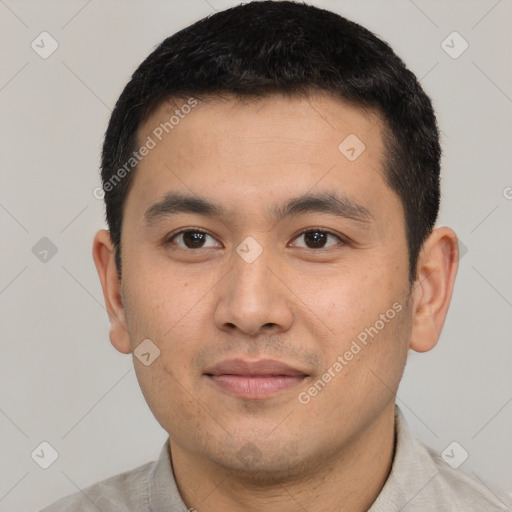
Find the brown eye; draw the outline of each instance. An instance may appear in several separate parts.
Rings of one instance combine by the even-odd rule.
[[[165,245],[173,243],[172,244],[176,245],[181,248],[188,249],[200,249],[210,247],[204,245],[209,236],[214,241],[213,237],[204,231],[197,229],[192,229],[190,230],[183,230],[169,238]]]
[[[305,231],[298,236],[297,239],[304,238],[305,244],[303,245],[298,245],[298,247],[313,249],[322,249],[326,248],[336,244],[336,243],[326,246],[329,237],[335,238],[340,242],[342,241],[340,237],[330,232],[324,230],[318,229],[311,229]]]

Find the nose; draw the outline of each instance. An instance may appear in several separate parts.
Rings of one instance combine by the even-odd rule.
[[[279,270],[279,265],[264,252],[253,262],[249,263],[235,253],[233,260],[233,267],[217,288],[217,302],[214,314],[214,321],[217,328],[228,331],[239,330],[248,335],[255,336],[262,334],[277,334],[288,330],[292,325],[294,316],[290,305],[294,295],[285,284],[286,278]]]

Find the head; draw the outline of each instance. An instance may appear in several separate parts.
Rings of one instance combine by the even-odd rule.
[[[437,343],[450,300],[458,261],[456,235],[448,228],[434,229],[439,207],[440,144],[432,104],[414,76],[389,46],[365,28],[336,14],[303,3],[263,1],[238,6],[205,18],[163,41],[136,70],[116,103],[105,137],[101,162],[108,228],[96,234],[93,253],[111,320],[111,342],[123,353],[133,352],[145,339],[150,339],[148,365],[133,357],[138,378],[151,410],[179,448],[232,470],[284,475],[312,465],[348,445],[351,439],[372,426],[392,406],[409,350],[427,351]],[[275,394],[238,389],[216,377],[233,359],[255,362],[266,358],[286,363],[296,372]],[[243,453],[252,450],[251,465]]]

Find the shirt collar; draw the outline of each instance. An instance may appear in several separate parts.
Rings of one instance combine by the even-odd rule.
[[[149,512],[187,512],[188,510],[179,493],[173,473],[172,463],[169,450],[170,448],[169,439],[168,437],[162,449],[159,458],[155,465],[151,469],[148,480],[148,490]]]
[[[389,512],[389,510],[402,510],[431,482],[438,473],[437,469],[430,458],[423,456],[424,452],[423,448],[413,436],[399,407],[395,403],[395,447],[391,471],[380,493],[368,512]]]

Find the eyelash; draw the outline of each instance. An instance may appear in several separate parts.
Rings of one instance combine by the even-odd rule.
[[[293,239],[294,240],[307,233],[312,232],[317,232],[333,236],[338,239],[341,244],[344,245],[348,243],[346,239],[340,235],[326,229],[318,227],[311,227],[297,234]],[[196,233],[203,233],[215,239],[211,234],[204,230],[200,228],[188,228],[180,231],[171,235],[165,239],[164,244],[166,246],[173,244],[173,239],[177,237],[182,234],[189,232]],[[308,249],[315,252],[324,251],[334,248],[336,245],[325,248],[315,249],[310,249],[306,247],[298,247],[301,249]],[[204,249],[208,249],[208,247],[201,247],[197,249],[182,247],[177,248],[190,251],[199,251]]]

